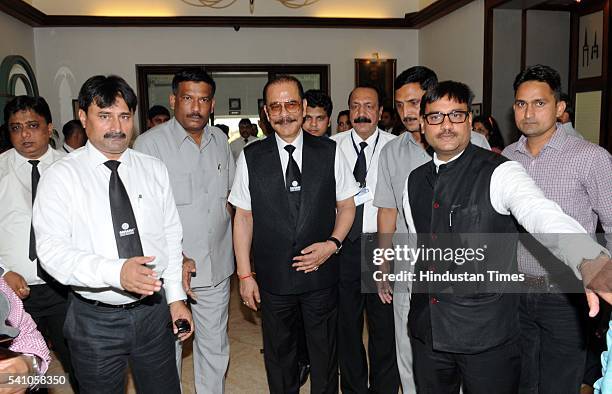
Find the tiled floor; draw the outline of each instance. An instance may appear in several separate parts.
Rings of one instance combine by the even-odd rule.
[[[240,298],[236,287],[236,283],[232,283],[232,293],[230,299],[229,324],[230,350],[230,362],[226,382],[226,393],[233,394],[251,394],[268,393],[263,358],[261,353],[262,341],[260,325],[261,321],[258,314],[241,305]],[[193,364],[191,342],[184,347],[182,377],[183,392],[187,394],[194,393]],[[62,373],[62,368],[58,361],[54,358],[49,370],[49,374]],[[65,394],[72,393],[71,389],[67,386],[49,390],[53,394]],[[136,392],[132,383],[129,378],[127,392],[132,393]],[[309,393],[309,382],[302,388],[301,393]]]

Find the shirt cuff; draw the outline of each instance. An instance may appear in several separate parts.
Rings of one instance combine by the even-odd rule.
[[[378,198],[377,198],[375,193],[375,196],[373,202],[373,206],[377,207],[378,208],[392,208],[397,209],[397,206],[394,199]]]
[[[127,259],[120,259],[116,260],[105,260],[101,263],[99,267],[99,271],[103,281],[108,285],[112,287],[124,290],[121,284],[121,280],[120,276],[123,265]]]
[[[342,201],[349,198],[349,197],[353,197],[360,192],[360,187],[355,184],[355,186],[346,190],[339,194],[337,192],[336,197],[336,201]]]
[[[184,291],[181,282],[171,282],[165,279],[163,287],[164,287],[167,303],[170,304],[176,301],[185,300],[187,299],[186,293]]]
[[[228,197],[228,202],[234,206],[240,208],[244,210],[250,211],[252,210],[251,205],[250,203],[244,200],[237,198],[234,196],[230,194],[229,199]]]
[[[595,259],[602,253],[610,257],[610,253],[607,249],[593,241],[589,236],[585,234],[585,239],[577,241],[574,233],[567,242],[572,248],[568,250],[566,256],[571,268],[574,272],[578,279],[583,279],[579,269],[580,266],[584,260],[590,260]]]

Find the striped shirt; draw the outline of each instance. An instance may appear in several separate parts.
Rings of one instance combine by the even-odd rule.
[[[8,285],[3,278],[0,278],[0,291],[6,298],[9,304],[9,311],[6,321],[8,325],[19,330],[19,335],[12,340],[9,350],[19,353],[34,355],[40,359],[39,371],[42,375],[47,371],[50,361],[50,355],[49,350],[43,337],[37,329],[36,325],[31,316],[24,310],[22,302]]]
[[[558,129],[536,157],[532,157],[526,146],[527,137],[523,136],[516,142],[505,148],[502,154],[510,159],[521,163],[548,199],[555,201],[566,213],[577,221],[591,234],[595,234],[598,217],[605,231],[608,251],[612,245],[612,156],[603,148],[585,140],[568,135]],[[519,245],[518,255],[519,271],[532,276],[544,276],[549,274],[529,251]]]

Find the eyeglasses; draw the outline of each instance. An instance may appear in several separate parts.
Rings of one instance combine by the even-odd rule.
[[[448,116],[450,123],[461,123],[465,122],[470,112],[468,111],[453,111],[449,113],[445,113],[437,112],[425,114],[424,117],[426,121],[429,125],[438,125],[443,123],[446,116]]]
[[[301,107],[301,102],[293,100],[286,102],[275,102],[267,105],[268,111],[270,115],[276,116],[281,114],[283,106],[288,113],[294,113],[298,112]]]

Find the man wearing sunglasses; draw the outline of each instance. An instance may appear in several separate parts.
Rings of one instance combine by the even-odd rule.
[[[238,158],[235,180],[228,201],[236,207],[234,223],[234,246],[240,283],[240,292],[244,305],[256,311],[261,304],[264,357],[270,393],[299,393],[297,349],[297,328],[298,314],[302,315],[311,365],[311,393],[336,393],[338,389],[336,338],[338,279],[338,262],[336,257],[355,217],[354,196],[359,190],[348,164],[334,141],[316,137],[302,131],[305,102],[301,83],[292,76],[277,76],[264,86],[265,112],[275,132],[275,136],[247,145]],[[252,272],[249,257],[252,245],[256,278]]]
[[[446,265],[441,258],[431,260],[422,257],[416,262],[415,271],[420,280],[413,285],[408,325],[412,344],[417,392],[458,393],[461,385],[465,392],[517,393],[521,363],[519,344],[518,296],[511,293],[514,288],[492,278],[484,284],[448,280],[436,283],[422,279],[425,274],[472,273],[500,267],[516,271],[516,221],[529,232],[550,235],[546,239],[538,238],[552,253],[572,269],[573,273],[606,299],[610,299],[610,278],[593,272],[611,263],[606,251],[589,237],[583,227],[562,211],[558,205],[547,199],[520,164],[470,144],[472,91],[464,84],[452,81],[440,83],[424,95],[420,107],[420,123],[428,143],[434,150],[433,160],[417,168],[409,175],[404,193],[404,211],[409,232],[417,234],[418,244],[458,251],[453,243],[460,237],[462,246],[482,247],[485,259],[463,265],[456,259],[450,259]],[[597,314],[596,296],[590,294],[591,315]],[[562,233],[571,234],[566,236],[553,236]],[[480,238],[468,235],[476,232]],[[460,234],[452,240],[450,234]]]

